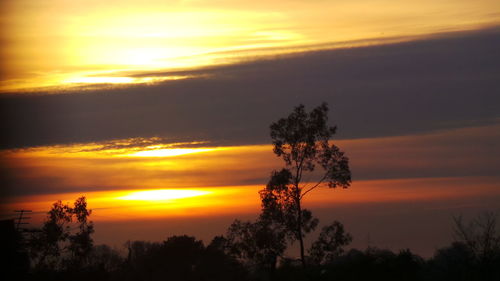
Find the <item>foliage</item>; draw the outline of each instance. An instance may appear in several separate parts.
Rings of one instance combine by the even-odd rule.
[[[94,231],[94,227],[92,222],[87,219],[91,215],[92,211],[87,209],[87,203],[85,197],[80,197],[74,202],[74,206],[71,210],[71,214],[76,218],[76,222],[78,225],[78,232],[73,234],[69,235],[69,239],[70,243],[68,249],[71,254],[71,259],[72,265],[77,267],[89,261],[87,259],[92,249],[93,241],[91,235]]]
[[[219,237],[210,243],[206,248],[202,241],[191,236],[181,235],[168,237],[163,243],[154,243],[141,241],[129,242],[128,247],[129,251],[127,260],[122,271],[116,274],[122,280],[221,280],[242,280],[245,275],[244,269],[235,260],[225,253],[225,238]]]
[[[319,182],[327,182],[329,187],[335,187],[340,186],[346,188],[350,185],[351,180],[351,176],[348,164],[348,159],[338,147],[330,143],[330,139],[336,132],[336,127],[330,127],[327,125],[328,117],[328,105],[325,103],[314,109],[309,113],[306,112],[304,105],[300,105],[293,110],[295,111],[286,118],[282,118],[270,126],[274,153],[278,156],[282,157],[288,169],[292,169],[292,183],[298,188],[303,176],[303,172],[312,172],[318,164],[323,168],[324,173]]]
[[[51,209],[47,214],[47,217],[41,229],[34,232],[28,242],[29,243],[30,255],[35,268],[39,270],[44,270],[58,268],[64,268],[79,267],[85,263],[93,245],[93,241],[90,235],[94,232],[93,223],[87,219],[91,214],[91,210],[87,209],[86,197],[80,197],[74,203],[73,207],[63,203],[59,200],[54,203]],[[72,233],[71,226],[73,222],[77,225],[78,232]]]
[[[352,236],[348,233],[345,232],[343,224],[335,220],[333,223],[324,227],[323,228],[318,238],[312,245],[309,251],[310,259],[316,264],[323,264],[332,262],[336,258],[342,255],[344,251],[343,247],[348,245],[352,240]]]
[[[285,237],[283,232],[276,229],[276,225],[267,220],[258,220],[254,223],[235,220],[228,229],[227,234],[227,242],[229,253],[243,263],[250,267],[272,271],[276,266],[279,257],[283,255],[286,245]]]
[[[260,195],[262,203],[262,210],[261,219],[275,222],[282,226],[282,231],[286,234],[290,241],[300,240],[304,233],[308,233],[314,230],[318,224],[318,219],[313,217],[311,211],[300,207],[300,198],[297,197],[298,194],[295,188],[291,187],[292,176],[289,169],[282,169],[280,172],[273,171],[271,178],[265,189],[260,191]],[[300,216],[296,214],[300,212]]]
[[[329,280],[374,280],[395,281],[440,280],[487,281],[500,280],[500,250],[496,247],[490,247],[488,251],[479,251],[478,253],[487,252],[490,258],[487,263],[475,253],[473,247],[461,240],[460,235],[450,246],[439,249],[431,259],[425,260],[406,249],[396,253],[390,250],[374,248],[369,248],[363,251],[354,249],[344,252],[342,248],[352,239],[345,231],[341,223],[336,222],[324,227],[318,239],[311,248],[310,258],[318,258],[316,262],[305,268],[294,259],[284,256],[286,237],[279,224],[259,219],[255,222],[242,222],[237,220],[229,227],[227,237],[216,236],[206,248],[202,241],[190,236],[172,236],[161,242],[136,241],[127,243],[128,254],[124,255],[106,245],[92,246],[87,261],[78,266],[66,267],[60,266],[40,268],[34,268],[24,273],[16,271],[27,266],[22,254],[25,247],[33,253],[32,244],[24,244],[12,221],[1,224],[3,233],[8,234],[5,246],[14,246],[1,248],[8,250],[3,256],[10,259],[6,264],[12,266],[13,271],[8,268],[4,272],[15,272],[20,280],[76,280],[129,281],[181,280],[200,281],[219,280],[223,281],[270,280],[282,281]],[[72,233],[65,232],[70,221],[67,215],[70,208],[57,201],[48,214],[47,229],[55,225],[64,230],[56,232],[57,237],[67,237],[67,246],[59,244],[60,257],[72,257],[68,247]],[[457,218],[456,228],[467,226],[465,232],[479,234],[467,237],[486,237],[492,241],[480,245],[494,245],[496,235],[485,235],[485,231],[494,234],[488,226],[495,225],[496,217],[483,215],[467,224]],[[86,205],[78,203],[82,208],[86,210]],[[56,249],[52,244],[47,249]],[[278,264],[277,257],[283,257]]]
[[[89,262],[88,261],[88,266],[92,268],[102,270],[106,272],[114,272],[119,270],[122,265],[124,261],[124,257],[118,250],[111,247],[107,245],[97,245],[93,246],[88,258]]]
[[[328,116],[328,105],[324,103],[307,113],[303,105],[299,105],[287,118],[281,118],[270,126],[274,153],[284,160],[286,167],[279,171],[274,171],[265,189],[259,191],[262,202],[262,219],[272,220],[283,225],[285,234],[292,242],[298,239],[300,246],[301,261],[305,266],[305,261],[303,237],[308,233],[314,230],[318,223],[309,210],[302,208],[301,204],[304,196],[316,188],[324,184],[331,188],[340,187],[347,188],[351,182],[351,175],[348,163],[348,159],[340,149],[330,141],[337,128],[327,126]],[[304,181],[304,176],[309,172],[312,177],[318,165],[322,171],[318,179],[309,186]]]

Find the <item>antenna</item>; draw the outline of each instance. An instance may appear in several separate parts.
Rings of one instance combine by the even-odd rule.
[[[30,223],[23,221],[31,218],[31,217],[24,216],[25,213],[30,213],[33,211],[31,210],[26,210],[22,209],[20,210],[14,210],[14,212],[19,213],[19,217],[18,217],[16,226],[16,230],[19,230],[21,225],[25,225]]]

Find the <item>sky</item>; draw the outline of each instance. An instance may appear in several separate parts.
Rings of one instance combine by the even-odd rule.
[[[215,235],[223,234],[233,219],[254,219],[261,208],[257,191],[264,187],[272,171],[284,165],[272,152],[269,125],[303,103],[309,110],[324,101],[330,105],[329,122],[339,127],[333,141],[348,155],[353,176],[352,186],[345,190],[323,188],[311,193],[304,203],[325,223],[338,218],[354,236],[353,246],[361,248],[371,245],[393,249],[409,248],[427,257],[451,241],[452,216],[464,214],[467,218],[486,210],[500,212],[500,5],[497,1],[391,1],[387,0],[315,1],[287,0],[271,1],[54,1],[17,0],[0,3],[0,58],[0,145],[1,217],[12,217],[13,209],[34,209],[33,225],[38,225],[54,200],[72,201],[81,195],[87,196],[96,224],[96,243],[118,244],[130,239],[159,241],[172,234],[191,234],[208,241]]]

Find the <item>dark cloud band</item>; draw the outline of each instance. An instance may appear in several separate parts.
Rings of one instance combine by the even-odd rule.
[[[497,28],[479,32],[457,33],[441,38],[388,45],[312,52],[270,60],[262,60],[207,70],[207,76],[146,86],[45,95],[35,94],[4,95],[0,97],[1,118],[0,129],[2,133],[0,148],[7,148],[98,141],[136,137],[163,137],[175,142],[204,141],[223,144],[248,144],[269,143],[268,126],[274,120],[287,114],[293,106],[303,103],[312,107],[326,100],[330,105],[332,122],[339,125],[339,138],[356,138],[411,134],[443,129],[489,124],[500,116],[500,32]]]

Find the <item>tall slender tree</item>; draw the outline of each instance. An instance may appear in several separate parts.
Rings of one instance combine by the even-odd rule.
[[[318,223],[309,210],[302,208],[302,198],[318,187],[325,186],[332,188],[341,187],[346,188],[350,186],[351,180],[351,174],[348,163],[348,159],[340,149],[332,143],[331,138],[336,132],[336,127],[328,127],[328,105],[325,102],[308,113],[303,105],[298,105],[288,117],[280,119],[274,123],[270,127],[274,153],[285,161],[285,167],[279,171],[273,171],[266,188],[260,191],[260,195],[262,202],[262,218],[270,219],[281,224],[291,241],[299,240],[301,263],[305,266],[304,246],[303,239],[306,234],[315,229]]]
[[[76,218],[76,222],[78,223],[78,232],[77,232],[68,236],[70,243],[68,248],[72,256],[71,261],[72,265],[77,267],[81,267],[85,266],[88,262],[88,258],[91,251],[93,247],[93,240],[91,236],[94,231],[94,226],[92,221],[89,221],[89,217],[93,211],[87,208],[87,203],[86,198],[83,196],[75,200],[74,206],[71,210],[72,215]]]

